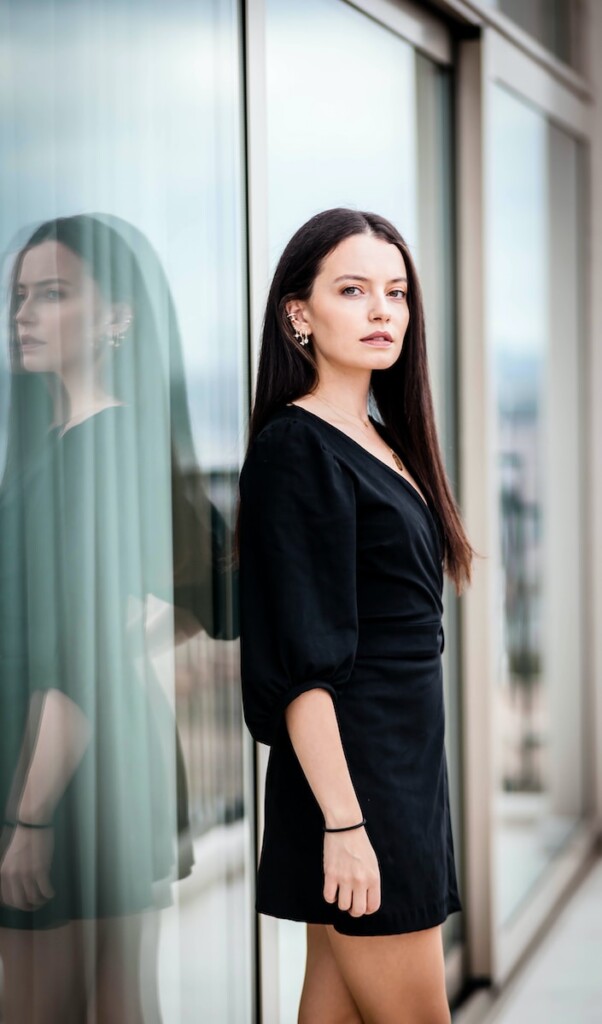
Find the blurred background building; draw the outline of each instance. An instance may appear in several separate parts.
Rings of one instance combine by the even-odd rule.
[[[599,850],[602,831],[602,537],[602,191],[602,5],[596,0],[197,0],[0,0],[0,248],[9,253],[17,232],[54,216],[102,211],[130,221],[152,241],[170,281],[180,329],[195,453],[213,503],[232,524],[267,288],[279,254],[294,230],[313,213],[339,204],[382,213],[397,225],[412,249],[424,287],[431,375],[442,449],[477,558],[473,586],[459,601],[446,580],[444,665],[448,756],[455,842],[465,913],[451,916],[444,929],[449,1001],[465,1004],[475,987],[503,988]],[[172,696],[186,765],[195,860],[192,874],[174,886],[174,903],[163,912],[155,978],[165,1024],[294,1024],[304,962],[304,926],[253,916],[253,884],[266,750],[253,750],[242,724],[238,687],[238,642],[196,633],[175,648]],[[0,457],[11,379],[3,354],[0,370]]]

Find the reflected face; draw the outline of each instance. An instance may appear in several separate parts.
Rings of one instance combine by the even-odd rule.
[[[95,353],[95,346],[107,331],[107,310],[97,284],[83,260],[63,244],[49,240],[27,251],[23,257],[17,282],[17,298],[15,319],[15,333],[19,348],[22,368],[30,372],[48,372],[63,373],[68,369],[92,364]]]
[[[311,339],[318,363],[322,360],[339,367],[363,369],[386,369],[395,363],[401,352],[403,340],[409,321],[409,309],[407,299],[407,275],[404,259],[396,246],[382,239],[366,234],[359,234],[343,240],[325,260],[315,280],[310,300],[303,302],[290,302],[291,311],[302,306],[305,320],[298,314],[297,322],[305,323],[313,335]],[[383,331],[388,337],[369,338]]]

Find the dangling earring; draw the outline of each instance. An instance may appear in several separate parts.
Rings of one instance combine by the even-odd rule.
[[[310,332],[303,332],[295,330],[295,338],[300,339],[300,344],[304,346],[308,344]],[[293,321],[295,318],[295,313],[291,313],[286,316]]]
[[[127,317],[124,322],[123,328],[116,334],[111,337],[109,344],[114,348],[119,348],[121,345],[124,339],[128,329],[131,322],[131,317]]]

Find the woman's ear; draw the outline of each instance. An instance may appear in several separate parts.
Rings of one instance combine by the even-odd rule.
[[[121,332],[125,333],[130,326],[133,320],[133,311],[129,303],[123,302],[113,304],[114,318],[113,322],[118,327]]]
[[[109,338],[110,344],[114,347],[118,347],[123,341],[133,320],[133,311],[129,303],[123,302],[111,304],[110,310],[110,314],[106,322],[106,332]]]
[[[296,327],[300,326],[307,328],[307,332],[311,334],[311,326],[305,316],[304,306],[297,300],[291,300],[285,307],[285,311],[287,316]]]

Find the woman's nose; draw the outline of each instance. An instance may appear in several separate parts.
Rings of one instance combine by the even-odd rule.
[[[14,316],[14,319],[17,324],[23,324],[31,321],[33,317],[32,316],[31,308],[28,300],[22,299],[19,304]]]
[[[389,319],[390,315],[387,307],[385,297],[377,297],[374,301],[372,309],[372,316],[378,318]]]

